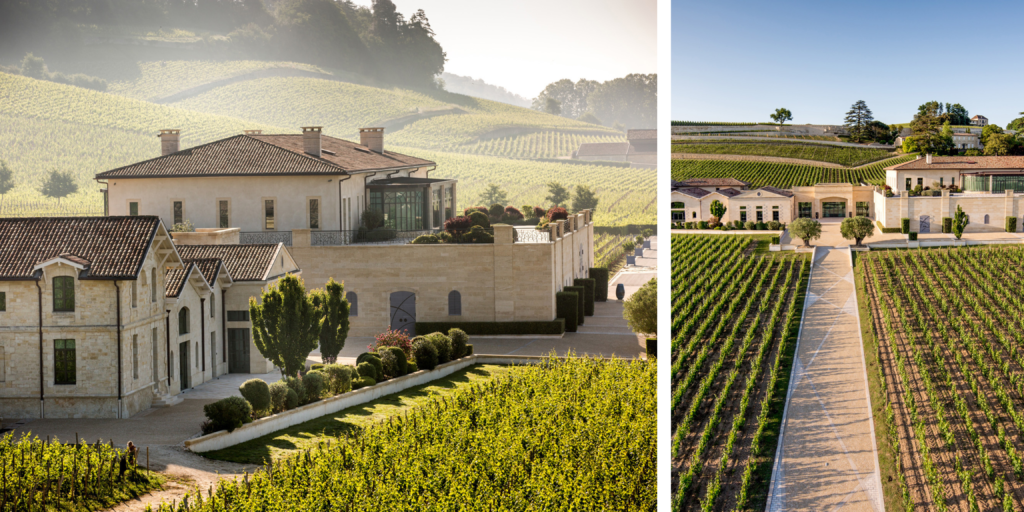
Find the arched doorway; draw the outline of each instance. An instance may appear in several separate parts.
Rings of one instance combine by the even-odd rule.
[[[416,315],[415,309],[416,301],[415,293],[404,291],[390,293],[390,326],[392,330],[405,330],[407,335],[412,336],[416,335],[415,329]]]

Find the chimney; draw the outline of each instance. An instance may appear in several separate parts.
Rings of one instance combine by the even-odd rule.
[[[375,127],[373,128],[360,128],[360,144],[367,147],[372,151],[381,154],[383,153],[383,143],[384,127]]]
[[[919,153],[917,156],[916,154],[916,160],[920,160],[921,157]]]
[[[262,135],[262,130],[260,129],[247,129],[242,132],[246,135]]]
[[[932,154],[927,154],[926,157],[926,164],[930,165],[931,163],[932,165]]]
[[[302,127],[304,152],[316,157],[321,157],[321,138],[322,126],[309,126],[307,127]]]
[[[158,136],[161,140],[161,156],[165,156],[179,151],[179,141],[180,129],[161,129]]]

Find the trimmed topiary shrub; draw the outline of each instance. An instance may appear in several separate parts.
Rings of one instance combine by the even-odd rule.
[[[948,234],[952,233],[952,223],[953,219],[950,217],[942,217],[942,233],[946,233]]]
[[[909,234],[910,232],[910,219],[908,218],[901,218],[901,233],[904,234]]]
[[[500,220],[500,219],[504,213],[505,207],[499,204],[495,203],[490,206],[488,212],[488,218],[493,219]]]
[[[385,350],[380,353],[383,368],[382,374],[387,380],[401,375],[397,366],[397,361],[395,355],[388,350]]]
[[[466,348],[466,352],[463,357],[467,357],[473,355],[473,345],[471,344],[467,344]]]
[[[373,365],[376,371],[376,375],[371,375],[378,383],[386,379],[383,372],[383,365],[379,355],[371,352],[364,352],[357,357],[357,365],[364,362],[367,362]]]
[[[287,377],[282,379],[290,389],[294,390],[297,396],[300,403],[302,404],[306,403],[305,389],[301,382],[298,378],[292,377]]]
[[[490,228],[490,222],[487,214],[477,211],[473,211],[467,216],[469,217],[471,226],[480,226],[484,228]]]
[[[337,395],[351,390],[353,367],[337,364],[331,364],[324,367],[324,371],[327,376],[327,387],[331,395]]]
[[[1016,232],[1017,221],[1017,217],[1006,217],[1006,224],[1005,228],[1007,233],[1008,232],[1012,233]]]
[[[406,354],[401,348],[395,347],[384,347],[380,350],[393,354],[394,358],[395,358],[396,372],[395,376],[400,376],[408,374],[408,360]],[[382,362],[384,362],[384,358],[382,356]]]
[[[767,224],[759,221],[755,225],[756,229],[759,230],[767,230]]]
[[[452,237],[457,237],[469,231],[472,226],[471,220],[467,217],[461,216],[457,216],[449,219],[445,221],[444,228]]]
[[[574,280],[574,286],[581,286],[585,289],[584,300],[584,312],[585,316],[593,316],[595,313],[595,287],[596,283],[593,278],[578,278]]]
[[[287,393],[289,389],[286,383],[281,380],[269,385],[269,389],[271,400],[271,408],[274,413],[277,413],[286,410],[286,401]]]
[[[303,377],[302,382],[307,400],[307,401],[312,402],[318,400],[323,397],[327,380],[325,374],[319,371],[311,371]]]
[[[314,371],[321,370],[327,365],[325,364],[320,363],[316,364],[312,364],[310,367],[310,371]]]
[[[565,324],[565,331],[570,332],[576,332],[578,323],[578,305],[579,303],[578,294],[568,291],[556,292],[556,312],[557,318],[563,319]]]
[[[568,292],[576,292],[578,301],[577,312],[577,325],[583,325],[585,320],[585,297],[586,291],[584,287],[580,286],[567,286],[562,289]]]
[[[244,424],[252,421],[252,408],[249,402],[245,399],[239,396],[231,396],[204,406],[204,413],[211,423],[211,430],[215,431],[224,430],[230,432]]]
[[[480,226],[473,226],[470,230],[470,232],[464,235],[463,240],[469,243],[493,243],[494,239],[493,235],[484,230],[484,228]]]
[[[382,347],[397,347],[403,350],[407,356],[411,354],[411,349],[412,341],[404,330],[393,330],[389,327],[386,331],[375,336],[375,343],[367,348],[373,352],[379,352]]]
[[[266,415],[271,409],[271,394],[269,385],[261,379],[256,378],[245,381],[239,388],[240,393],[245,400],[251,405],[253,413],[258,416]]]
[[[475,211],[481,213],[485,215],[488,213],[488,208],[484,206],[472,206],[464,209],[464,216],[469,217],[471,213]]]
[[[704,230],[705,229],[709,229],[709,223],[706,221],[699,221],[696,228]]]
[[[360,377],[368,377],[373,378],[376,380],[378,376],[377,371],[375,366],[369,362],[357,363],[356,370]]]
[[[778,236],[772,236],[771,240],[771,244],[776,245],[780,245],[780,237]]]
[[[452,351],[453,354],[452,359],[457,359],[466,356],[466,346],[469,340],[469,336],[462,329],[456,328],[451,328],[448,332],[448,337],[451,341]]]
[[[752,221],[746,221],[744,224],[744,229],[749,230],[756,230],[757,224],[756,226],[756,222]]]
[[[407,369],[407,374],[411,374],[416,372],[420,370],[419,369],[415,361],[414,360],[410,360],[406,363],[408,364]]]
[[[532,218],[536,218],[538,219],[543,217],[546,215],[546,211],[542,208],[534,205],[533,209],[533,213]]]
[[[411,244],[437,244],[441,243],[437,236],[432,234],[425,234],[419,236],[412,240]]]
[[[357,390],[365,387],[369,387],[374,385],[377,383],[374,378],[368,377],[361,377],[352,381],[352,390]]]
[[[908,235],[908,239],[911,241],[916,241],[918,238],[918,233],[916,232],[909,232]]]
[[[549,209],[546,213],[546,217],[552,222],[559,220],[566,220],[568,217],[568,213],[566,209],[562,207],[556,206]]]
[[[513,206],[507,206],[503,212],[502,220],[507,221],[514,221],[523,220],[525,217],[523,213],[518,209]]]
[[[770,230],[777,230],[781,229],[781,223],[777,221],[772,220],[767,223],[769,231]]]
[[[443,364],[449,362],[452,358],[452,344],[450,338],[442,332],[434,332],[424,336],[424,338],[434,345],[437,353],[437,360],[438,364]]]
[[[423,337],[418,337],[413,339],[412,352],[413,358],[418,369],[427,370],[432,370],[438,365],[438,353],[437,349],[432,342]]]
[[[300,402],[300,397],[294,389],[289,387],[286,392],[285,405],[285,410],[291,410],[299,406]]]
[[[594,293],[595,301],[603,302],[607,301],[608,295],[609,272],[607,268],[589,268],[589,275],[595,282]]]

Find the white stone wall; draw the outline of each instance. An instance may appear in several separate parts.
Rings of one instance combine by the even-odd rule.
[[[1024,194],[951,194],[944,190],[941,197],[909,197],[902,195],[882,199],[880,194],[876,194],[876,200],[884,212],[884,216],[880,215],[879,220],[883,220],[885,227],[900,228],[902,218],[910,218],[910,231],[921,232],[921,217],[928,216],[930,220],[930,233],[941,233],[942,217],[953,217],[959,205],[971,220],[964,232],[998,231],[1004,229],[1007,216],[1020,217],[1024,211],[1022,203]],[[1017,222],[1017,232],[1022,231],[1022,224]],[[985,215],[989,216],[988,224],[983,223]]]

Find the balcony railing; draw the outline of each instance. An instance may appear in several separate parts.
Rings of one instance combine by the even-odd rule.
[[[550,230],[538,230],[533,227],[528,227],[524,228],[516,228],[514,231],[514,236],[513,241],[516,243],[547,243],[551,242],[551,234]]]
[[[240,232],[240,244],[275,244],[282,243],[287,246],[292,246],[292,231],[265,231],[261,232]]]

